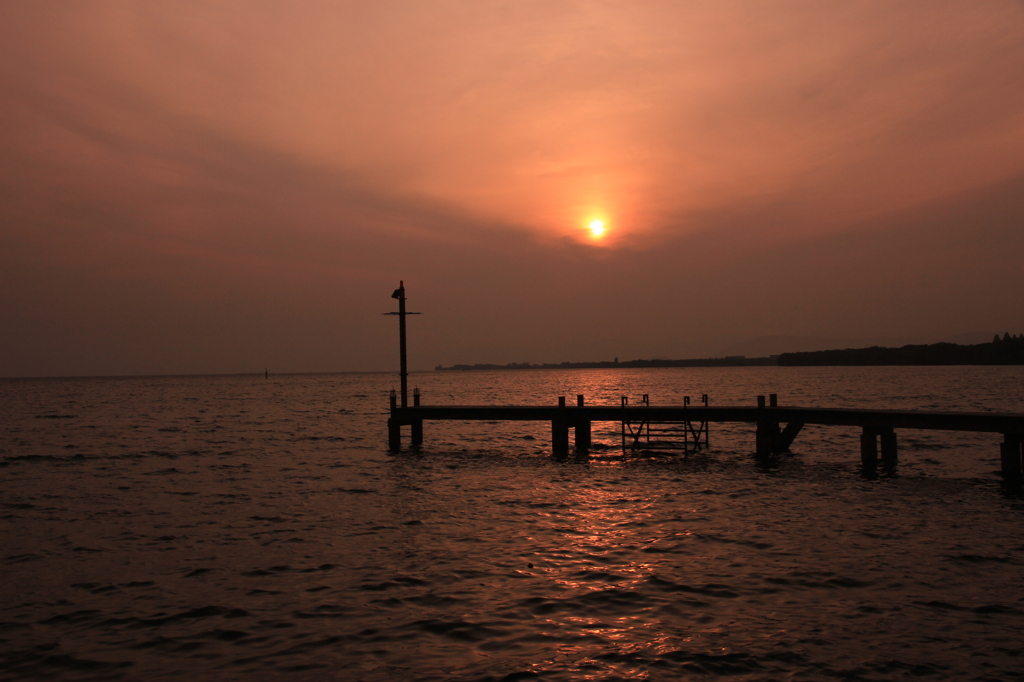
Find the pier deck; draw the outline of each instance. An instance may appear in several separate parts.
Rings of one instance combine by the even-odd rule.
[[[903,428],[1004,433],[1009,432],[1024,432],[1024,414],[831,408],[815,408],[780,406],[763,408],[738,406],[519,406],[465,405],[439,406],[422,405],[397,409],[395,416],[405,425],[417,420],[430,421],[450,420],[533,421],[551,421],[560,417],[572,423],[580,421],[620,421],[624,418],[669,421],[679,420],[753,423],[767,421],[842,426],[870,426],[878,428]]]
[[[775,395],[768,406],[761,395],[758,406],[725,406],[585,405],[580,395],[576,405],[566,405],[563,397],[556,406],[420,405],[416,394],[414,406],[399,407],[393,397],[389,425],[389,447],[394,451],[401,449],[401,426],[408,425],[412,427],[411,446],[422,445],[424,421],[464,420],[481,421],[549,421],[552,425],[552,455],[563,456],[569,453],[569,429],[574,430],[576,451],[583,454],[590,449],[592,422],[735,422],[756,424],[755,450],[758,455],[766,456],[786,452],[805,424],[861,427],[861,455],[864,473],[873,474],[878,469],[880,441],[882,466],[890,470],[897,465],[896,429],[913,429],[1003,433],[1001,448],[1002,472],[1006,481],[1020,483],[1024,467],[1024,414],[833,408],[813,408],[776,405]]]

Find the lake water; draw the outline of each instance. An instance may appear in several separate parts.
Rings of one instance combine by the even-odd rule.
[[[805,427],[788,455],[769,467],[753,460],[754,425],[711,425],[709,452],[684,456],[620,453],[618,424],[594,424],[595,457],[553,461],[546,423],[427,423],[421,453],[386,452],[387,394],[398,378],[389,374],[318,375],[1,380],[0,416],[0,679],[271,679],[408,680],[769,680],[1022,679],[1024,669],[1024,505],[999,488],[999,435],[900,431],[899,475],[866,481],[859,476],[859,431],[847,428]],[[621,395],[672,405],[707,392],[712,404],[754,404],[758,394],[778,393],[783,405],[1024,412],[1024,367],[854,368],[766,368],[448,372],[413,374],[425,404],[550,404],[585,393],[588,404],[618,404]]]

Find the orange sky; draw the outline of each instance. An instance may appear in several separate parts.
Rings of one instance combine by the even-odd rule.
[[[418,319],[413,365],[720,354],[758,337],[784,335],[855,341],[926,342],[968,332],[1024,331],[1024,249],[1024,3],[1008,1],[823,3],[819,2],[178,2],[5,3],[0,9],[2,307],[15,330],[0,340],[0,375],[113,373],[391,369],[390,289],[404,277],[414,306],[431,314]],[[586,226],[603,219],[607,232],[595,240]]]

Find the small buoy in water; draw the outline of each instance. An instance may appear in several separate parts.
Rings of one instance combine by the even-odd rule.
[[[528,568],[532,569],[535,566],[531,563],[528,563]]]

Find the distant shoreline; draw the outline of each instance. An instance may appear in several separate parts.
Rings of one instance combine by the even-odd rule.
[[[783,353],[766,357],[731,356],[697,359],[641,359],[624,361],[570,362],[532,364],[528,363],[489,364],[485,363],[436,366],[435,371],[512,370],[545,369],[617,369],[640,368],[698,367],[804,366],[886,366],[969,365],[1024,365],[1024,334],[1017,336],[1006,334],[988,343],[963,345],[946,342],[920,345],[906,345],[898,348],[878,347]]]
[[[439,365],[435,367],[435,371],[509,370],[540,369],[587,369],[591,368],[614,369],[680,367],[718,367],[773,366],[777,364],[777,356],[754,358],[748,358],[741,356],[729,356],[718,358],[672,360],[668,359],[643,359],[624,361],[571,362],[534,364],[528,363],[510,363],[505,365],[478,363],[473,365],[459,364],[447,367]]]
[[[778,355],[778,365],[783,366],[883,366],[962,365],[1024,365],[1024,335],[1012,336],[1006,334],[988,343],[963,345],[946,342],[920,345],[906,345],[898,348],[874,347],[867,348],[788,353]]]

